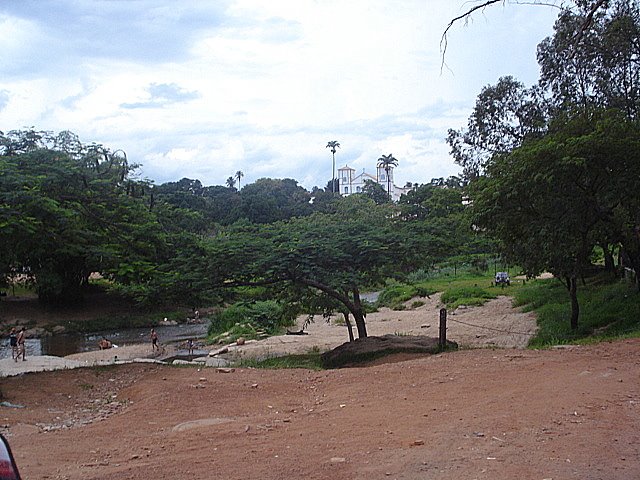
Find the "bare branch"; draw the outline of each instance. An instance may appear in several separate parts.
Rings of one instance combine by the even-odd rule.
[[[441,37],[440,48],[442,53],[441,72],[445,65],[445,59],[448,43],[447,36],[454,24],[463,20],[467,22],[474,13],[478,11],[499,3],[506,4],[508,3],[520,5],[529,5],[551,7],[555,7],[562,11],[564,2],[557,3],[553,0],[543,1],[531,0],[527,1],[509,0],[486,0],[473,6],[460,15],[452,19],[448,24]],[[584,33],[593,23],[593,17],[600,8],[606,7],[608,0],[596,0],[589,9],[583,23],[574,40],[574,44],[578,44]]]
[[[464,13],[452,19],[447,26],[443,33],[441,37],[440,47],[442,52],[442,56],[441,71],[444,66],[444,61],[447,48],[447,35],[449,31],[456,22],[463,20],[468,21],[469,17],[476,11],[487,7],[493,4],[498,3],[503,3],[507,0],[488,0],[483,3],[475,6],[468,10]]]

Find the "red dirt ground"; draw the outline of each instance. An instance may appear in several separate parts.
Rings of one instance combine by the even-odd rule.
[[[25,479],[315,479],[534,479],[627,480],[640,478],[640,340],[541,351],[488,349],[466,350],[422,358],[396,357],[365,367],[329,371],[236,369],[226,374],[213,369],[182,368],[154,365],[129,365],[31,374],[1,379],[6,401],[26,406],[22,409],[0,407],[3,426]]]

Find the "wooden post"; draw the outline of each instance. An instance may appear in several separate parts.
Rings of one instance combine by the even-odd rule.
[[[442,308],[440,311],[439,334],[439,340],[438,344],[440,349],[443,350],[446,348],[447,339],[446,341],[446,322],[447,312],[446,308]]]

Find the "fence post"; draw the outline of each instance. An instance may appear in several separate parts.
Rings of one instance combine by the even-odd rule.
[[[443,350],[446,348],[447,339],[446,341],[446,322],[447,312],[446,308],[440,309],[439,333],[439,339],[438,344],[440,349]]]

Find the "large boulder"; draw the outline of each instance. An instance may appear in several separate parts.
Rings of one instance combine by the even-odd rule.
[[[437,338],[422,336],[394,335],[390,334],[379,337],[372,336],[345,343],[321,355],[324,368],[336,368],[369,361],[386,355],[398,353],[415,353],[432,354],[441,352]],[[447,342],[446,349],[457,349],[458,345],[454,342]]]

